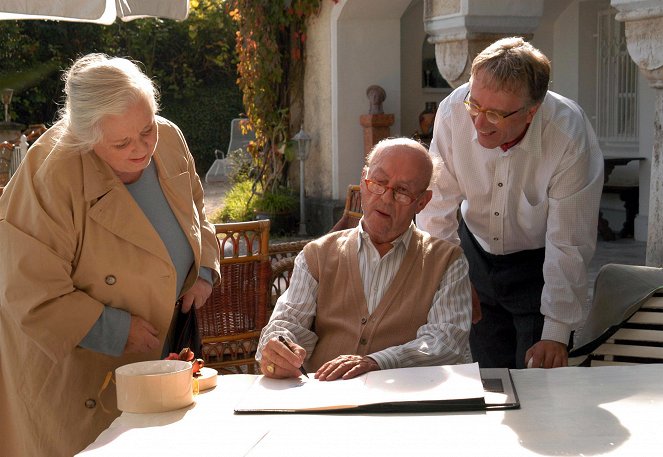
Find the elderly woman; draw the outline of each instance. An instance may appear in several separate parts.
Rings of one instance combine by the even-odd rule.
[[[172,123],[156,115],[158,107],[155,85],[133,62],[94,53],[77,60],[65,75],[66,101],[58,122],[31,147],[20,169],[7,186],[0,200],[0,316],[0,420],[3,456],[70,456],[90,443],[118,414],[114,385],[103,389],[107,374],[127,363],[160,358],[168,348],[166,341],[175,313],[188,311],[205,303],[219,269],[219,255],[213,227],[206,219],[201,183],[181,131]]]

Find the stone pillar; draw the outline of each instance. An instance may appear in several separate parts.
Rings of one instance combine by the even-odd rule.
[[[376,85],[372,85],[367,88],[366,94],[369,101],[369,113],[360,116],[360,124],[363,128],[364,148],[364,155],[368,154],[377,142],[390,136],[390,128],[393,124],[395,119],[393,114],[385,114],[383,111],[383,103],[386,98],[386,93],[382,87]]]
[[[659,0],[612,0],[611,5],[619,10],[616,19],[625,23],[625,34],[629,53],[631,57],[648,80],[652,88],[656,89],[656,102],[653,128],[654,132],[654,138],[651,162],[651,173],[649,207],[648,232],[646,262],[647,266],[663,267],[663,82],[663,19],[663,3]]]
[[[381,140],[390,137],[390,128],[394,123],[395,119],[394,114],[365,114],[360,116],[360,123],[363,128],[364,148],[364,154],[367,155],[375,144]]]
[[[509,36],[521,36],[529,40],[534,30],[538,27],[540,18],[543,13],[543,0],[515,0],[507,3],[487,0],[424,0],[424,27],[429,37],[429,41],[435,45],[436,62],[441,74],[454,89],[469,80],[472,61],[477,54],[494,41]]]

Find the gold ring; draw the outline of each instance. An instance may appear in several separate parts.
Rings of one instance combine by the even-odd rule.
[[[272,362],[272,364],[268,364],[266,368],[269,373],[272,374],[273,374],[275,370],[275,366]]]

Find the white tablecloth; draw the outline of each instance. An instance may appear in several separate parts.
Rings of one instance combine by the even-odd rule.
[[[514,370],[512,374],[521,402],[520,410],[463,413],[364,415],[234,415],[233,406],[254,379],[250,375],[219,376],[217,388],[200,394],[189,408],[166,413],[141,415],[124,413],[81,454],[86,457],[155,455],[164,456],[287,456],[426,455],[479,456],[584,455],[663,456],[663,365],[638,365],[626,367],[611,367]]]

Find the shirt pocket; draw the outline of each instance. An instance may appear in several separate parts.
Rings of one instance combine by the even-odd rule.
[[[549,208],[548,199],[544,197],[539,201],[532,202],[522,190],[520,193],[516,214],[516,218],[518,226],[530,238],[537,238],[545,233],[547,225],[548,210]]]

